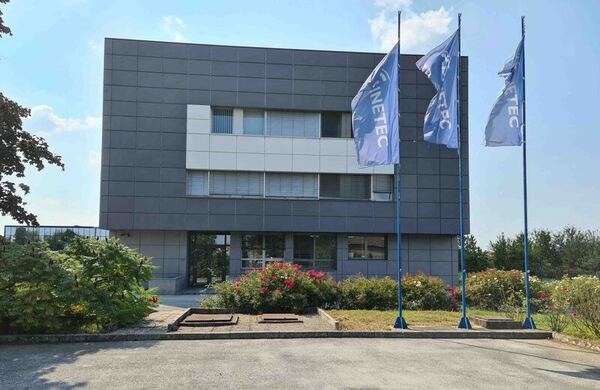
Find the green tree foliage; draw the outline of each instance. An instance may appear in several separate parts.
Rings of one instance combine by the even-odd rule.
[[[597,232],[581,230],[572,226],[568,226],[556,233],[543,229],[537,230],[530,234],[529,241],[529,249],[530,267],[532,274],[546,278],[559,278],[565,275],[573,276],[582,274],[595,275],[600,274],[600,237]],[[523,234],[519,233],[514,238],[508,237],[503,234],[499,235],[495,241],[490,242],[490,259],[493,267],[502,270],[523,269],[524,254],[523,247]]]
[[[489,255],[479,247],[475,236],[471,235],[465,235],[465,248],[466,266],[467,272],[475,272],[482,271],[486,269],[490,268],[492,263]],[[459,244],[460,246],[460,239]],[[460,257],[460,251],[459,254]]]
[[[8,215],[18,222],[30,225],[38,225],[36,216],[25,209],[26,204],[19,194],[18,189],[24,194],[29,194],[30,187],[21,180],[25,175],[25,169],[28,164],[36,167],[38,171],[43,169],[46,163],[56,165],[64,169],[61,157],[50,152],[48,145],[43,138],[32,134],[22,128],[22,119],[31,115],[30,110],[21,106],[8,98],[0,92],[0,214]],[[3,34],[12,35],[11,30],[5,25],[0,10],[0,38]],[[9,0],[0,0],[0,4],[6,4]]]
[[[61,251],[52,251],[46,242],[33,242],[23,245],[12,243],[0,243],[0,331],[16,333],[47,333],[81,331],[100,331],[137,322],[144,318],[153,307],[152,293],[141,286],[151,278],[153,268],[149,259],[130,249],[114,238],[106,241],[76,237]]]

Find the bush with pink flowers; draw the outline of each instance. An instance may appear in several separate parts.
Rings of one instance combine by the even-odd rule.
[[[300,266],[282,262],[278,262],[269,264],[261,270],[254,270],[244,275],[234,282],[221,283],[215,286],[216,295],[202,303],[202,307],[213,308],[224,308],[241,313],[294,312],[298,313],[303,312],[310,308],[327,306],[334,303],[336,295],[336,284],[326,273],[313,270],[301,271]]]

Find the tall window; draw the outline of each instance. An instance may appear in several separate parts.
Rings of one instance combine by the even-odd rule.
[[[321,137],[342,138],[352,138],[351,123],[351,116],[349,113],[333,112],[321,112]]]
[[[264,135],[264,117],[265,115],[263,110],[258,110],[244,109],[243,113],[244,117],[243,118],[244,134],[259,135]]]
[[[208,195],[208,171],[187,171],[186,189],[187,195],[196,196],[204,196]]]
[[[337,237],[333,234],[321,234],[317,235],[311,234],[296,234],[294,237],[294,263],[299,264],[306,268],[313,268],[325,270],[335,270],[337,266]]]
[[[271,197],[284,197],[307,198],[317,198],[318,195],[317,174],[287,173],[266,173],[266,196]]]
[[[387,175],[379,174],[372,176],[373,184],[373,200],[382,201],[387,201],[392,200],[393,188],[393,175]]]
[[[211,171],[210,178],[210,195],[253,196],[263,196],[264,192],[264,174],[261,172],[245,172],[223,171]]]
[[[371,175],[339,174],[320,174],[320,198],[327,198],[354,199],[371,199]]]
[[[218,133],[231,134],[233,131],[233,109],[229,108],[212,108],[212,133]]]
[[[267,234],[263,235],[259,234],[244,234],[242,237],[242,268],[263,268],[267,263],[277,261],[282,261],[284,256],[285,242],[285,236],[282,234]]]
[[[348,236],[348,259],[361,259],[365,260],[370,259],[387,259],[387,241],[385,236]]]
[[[273,111],[267,111],[267,135],[274,136],[305,137],[310,137],[314,138],[319,136],[319,114],[312,112],[295,112]]]

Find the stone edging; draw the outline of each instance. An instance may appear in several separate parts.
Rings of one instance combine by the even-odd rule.
[[[328,313],[324,310],[320,308],[317,308],[317,312],[321,318],[325,320],[325,321],[337,331],[341,330],[341,326],[339,322]]]
[[[67,334],[45,335],[0,335],[0,344],[62,343],[91,342],[151,341],[170,340],[198,340],[221,339],[273,339],[296,338],[401,338],[422,339],[426,338],[449,339],[547,339],[552,337],[552,333],[543,331],[493,331],[471,330],[467,331],[457,330],[407,330],[403,331],[301,331],[279,332],[268,331],[242,332],[185,333],[178,333],[174,332],[166,333],[106,334]]]
[[[597,344],[588,340],[579,338],[572,336],[567,335],[556,332],[552,332],[552,338],[560,342],[577,346],[586,349],[591,350],[596,352],[600,352],[600,344]]]

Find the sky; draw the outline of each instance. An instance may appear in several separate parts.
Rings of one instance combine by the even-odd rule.
[[[28,209],[37,214],[41,224],[98,226],[102,93],[103,39],[107,37],[231,45],[376,52],[389,51],[396,38],[396,10],[402,9],[402,53],[424,53],[450,35],[456,29],[458,12],[462,13],[462,54],[469,57],[469,155],[471,230],[483,248],[500,233],[515,234],[523,229],[522,168],[521,147],[485,148],[483,141],[488,114],[503,84],[497,73],[514,51],[520,37],[520,16],[525,14],[527,28],[526,59],[529,204],[529,227],[557,230],[567,225],[596,230],[600,227],[600,136],[598,116],[600,112],[600,42],[600,0],[553,1],[547,0],[469,0],[456,1],[418,0],[188,1],[15,0],[1,7],[6,25],[12,28],[14,35],[0,38],[0,92],[32,110],[32,117],[25,122],[27,129],[46,138],[52,150],[64,157],[65,171],[51,166],[40,172],[28,168],[26,182],[31,185],[31,193],[25,197]],[[7,216],[0,216],[0,226],[15,223]]]

